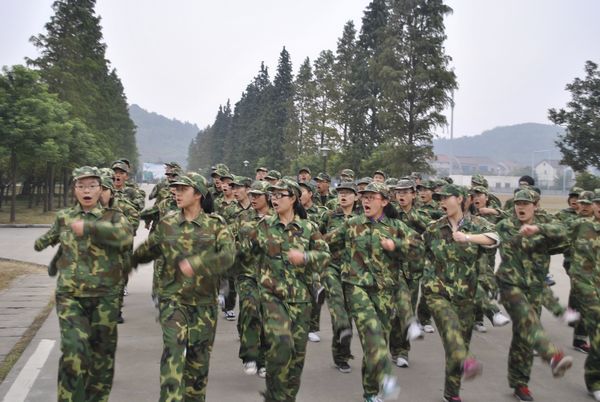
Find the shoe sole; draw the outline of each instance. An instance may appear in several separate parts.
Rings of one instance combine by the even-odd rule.
[[[351,373],[352,371],[352,369],[351,368],[345,369],[338,367],[336,367],[339,372],[341,373],[348,374],[346,373]]]
[[[584,354],[589,354],[589,351],[582,348],[578,346],[573,346],[573,348],[574,350]]]
[[[523,399],[519,397],[516,393],[513,393],[513,396],[516,400],[524,402],[534,401],[533,397],[530,398],[532,399]]]
[[[559,378],[564,376],[566,371],[569,370],[572,366],[573,362],[572,358],[570,358],[567,356],[563,358],[563,359],[552,371],[553,375],[555,378]]]

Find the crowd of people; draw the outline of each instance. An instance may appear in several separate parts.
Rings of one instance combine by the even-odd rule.
[[[210,181],[197,172],[184,172],[177,163],[167,163],[165,177],[149,194],[154,206],[144,209],[145,193],[129,180],[130,162],[122,158],[107,168],[84,166],[73,170],[75,205],[58,212],[53,227],[35,242],[35,250],[60,245],[47,271],[57,276],[56,305],[61,337],[58,388],[58,401],[107,401],[112,387],[118,323],[124,322],[122,308],[128,277],[139,264],[153,262],[152,293],[163,335],[163,350],[160,362],[160,401],[204,401],[219,309],[226,320],[236,321],[240,341],[239,356],[243,373],[265,378],[264,401],[294,401],[299,390],[308,341],[319,342],[321,308],[326,303],[332,323],[331,359],[341,375],[351,372],[351,341],[357,333],[363,353],[362,380],[364,402],[373,402],[395,399],[401,390],[392,366],[409,367],[410,343],[438,330],[445,352],[445,381],[442,398],[447,402],[460,402],[461,381],[474,379],[482,373],[482,364],[468,351],[473,331],[486,332],[485,317],[496,327],[512,323],[512,339],[508,355],[508,383],[518,401],[534,400],[528,386],[534,354],[547,362],[551,376],[562,377],[574,361],[549,339],[540,321],[542,306],[574,327],[573,348],[588,355],[585,364],[585,387],[600,402],[600,238],[600,192],[571,188],[565,209],[553,215],[541,208],[539,190],[530,176],[521,177],[513,197],[504,204],[490,191],[485,177],[474,174],[470,187],[454,184],[451,178],[425,179],[418,172],[396,180],[379,171],[358,180],[351,169],[341,170],[337,187],[325,171],[313,177],[310,168],[302,168],[293,177],[259,166],[254,179],[233,174],[224,163],[211,168]],[[550,256],[562,253],[571,284],[568,306],[562,306],[552,292],[553,278],[549,274]],[[133,251],[133,239],[141,221],[149,231],[148,239]]]

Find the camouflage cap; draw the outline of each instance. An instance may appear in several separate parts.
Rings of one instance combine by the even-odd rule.
[[[486,187],[480,186],[475,186],[471,188],[472,192],[476,193],[480,193],[484,194],[489,195],[489,191]]]
[[[302,167],[298,170],[298,174],[299,174],[304,171],[308,173],[310,176],[311,172],[310,168],[306,167]]]
[[[226,164],[222,163],[219,163],[215,165],[215,166],[217,170],[220,169],[229,172],[230,170],[228,166]]]
[[[268,187],[270,186],[268,182],[257,180],[252,183],[249,193],[252,194],[266,194],[268,191]]]
[[[381,170],[376,170],[373,174],[374,177],[377,174],[379,174],[383,176],[385,180],[386,176],[387,177],[385,173]]]
[[[595,196],[594,192],[590,191],[583,191],[579,194],[577,202],[583,204],[592,204],[593,201]]]
[[[352,182],[342,182],[337,186],[337,190],[342,190],[344,189],[353,191],[354,193],[358,193],[356,185]]]
[[[179,164],[178,162],[173,161],[171,162],[164,163],[166,164],[164,165],[170,168],[179,169],[181,170],[182,168]]]
[[[101,175],[101,183],[102,187],[112,190],[114,190],[114,186],[113,179],[114,171],[110,168],[105,168],[107,167],[103,168],[100,168],[99,171]]]
[[[318,181],[324,181],[331,182],[331,178],[330,177],[327,173],[321,172],[316,176],[315,180]]]
[[[266,167],[260,166],[261,167],[257,167],[255,171],[257,172],[261,171],[266,172],[268,172],[268,169]]]
[[[482,186],[486,187],[487,181],[483,175],[479,174],[475,174],[471,177],[471,181],[472,185],[477,186]]]
[[[416,191],[416,187],[414,182],[412,180],[408,179],[400,179],[393,188],[396,190],[409,189],[413,190],[411,191]]]
[[[433,180],[436,189],[437,188],[442,187],[447,184],[453,184],[448,182],[440,178],[440,179]]]
[[[416,172],[411,172],[410,177],[414,179],[416,178],[417,179],[422,179],[422,173],[420,172],[418,172],[414,171]]]
[[[453,184],[454,183],[453,179],[449,176],[445,176],[440,179],[440,180],[444,181],[449,184]]]
[[[265,177],[267,179],[276,180],[280,180],[282,177],[281,173],[279,171],[275,170],[270,170]]]
[[[391,177],[389,178],[387,178],[384,183],[389,187],[393,187],[397,184],[398,180],[397,178]]]
[[[286,190],[295,196],[299,197],[301,193],[300,185],[292,180],[283,179],[278,181],[274,184],[268,186],[268,191],[270,192],[276,190]]]
[[[340,172],[340,176],[345,176],[350,178],[353,180],[355,176],[355,172],[351,169],[344,169]]]
[[[434,190],[436,187],[436,185],[434,181],[432,180],[423,180],[418,186],[417,184],[417,189],[426,188],[424,189]]]
[[[203,197],[207,195],[208,191],[208,183],[206,179],[201,174],[193,172],[189,172],[184,175],[180,175],[177,180],[169,184],[170,187],[179,185],[192,187],[197,190],[201,193]]]
[[[364,177],[356,181],[356,184],[359,185],[363,184],[367,184],[371,183],[373,179],[370,177]]]
[[[88,178],[92,177],[100,179],[102,175],[97,167],[87,166],[83,166],[81,167],[75,168],[72,173],[72,177],[74,181],[76,181],[81,179]]]
[[[233,181],[231,184],[235,186],[246,187],[250,187],[253,181],[249,178],[244,176],[234,176]]]
[[[122,157],[123,158],[119,158],[119,162],[120,161],[124,163],[130,168],[131,168],[131,163],[129,159]]]
[[[595,202],[600,202],[600,189],[595,189],[594,192],[594,197],[592,201]]]
[[[531,189],[527,188],[523,188],[516,192],[514,198],[513,197],[514,202],[521,201],[526,202],[535,203],[539,200],[539,196],[536,192]]]
[[[220,178],[221,179],[230,178],[228,179],[234,180],[234,176],[227,170],[220,168],[216,168],[218,169],[211,173],[211,177],[215,178],[216,177]]]
[[[576,196],[578,197],[580,193],[584,191],[584,189],[576,186],[573,186],[569,191],[568,195],[571,197],[572,196]]]
[[[314,182],[310,181],[309,182],[305,182],[299,183],[297,184],[301,187],[304,187],[309,191],[313,193],[313,194],[317,192],[316,186],[315,186]]]
[[[370,182],[365,188],[365,189],[358,191],[361,194],[370,192],[374,193],[378,193],[383,197],[387,199],[391,198],[390,197],[389,189],[388,188],[385,184],[376,182]]]
[[[127,173],[129,173],[130,169],[128,165],[124,162],[119,160],[112,163],[111,168],[114,170],[118,169],[123,171]]]
[[[457,197],[461,196],[466,197],[467,193],[466,189],[462,186],[457,185],[453,184],[446,184],[435,194],[438,199],[442,197],[456,196]]]

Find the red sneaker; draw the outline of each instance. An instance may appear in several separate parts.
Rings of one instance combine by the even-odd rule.
[[[478,376],[482,374],[482,365],[475,358],[469,357],[463,363],[463,379],[468,381],[473,379]]]
[[[550,364],[553,376],[557,378],[564,376],[565,372],[570,369],[573,363],[572,357],[564,355],[562,351],[555,354],[552,358]]]
[[[530,391],[527,386],[519,386],[514,389],[514,394],[513,394],[516,399],[520,401],[534,401],[534,399],[532,396]]]

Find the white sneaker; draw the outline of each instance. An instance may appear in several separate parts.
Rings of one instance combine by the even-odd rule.
[[[405,368],[409,367],[409,363],[407,358],[402,357],[398,357],[396,360],[395,364],[399,367]]]
[[[561,317],[563,321],[567,324],[569,324],[580,320],[581,316],[581,314],[575,310],[568,307]]]
[[[504,326],[510,323],[510,319],[507,317],[501,312],[496,312],[493,316],[492,322],[494,327],[499,327]]]
[[[600,390],[596,390],[596,391],[591,392],[592,397],[593,396],[596,401],[600,401]]]
[[[314,342],[320,342],[321,339],[317,332],[309,332],[308,337],[309,341]]]
[[[266,378],[266,368],[264,367],[260,367],[262,368],[258,369],[258,376],[261,378]]]
[[[378,396],[384,400],[388,399],[393,400],[397,399],[400,393],[401,389],[397,379],[397,377],[389,375],[385,375],[381,383],[380,388],[380,392]]]
[[[229,310],[224,313],[224,316],[227,321],[235,321],[236,317],[235,313],[233,310]]]
[[[423,331],[426,333],[434,333],[435,331],[434,327],[430,324],[427,324],[423,326]]]
[[[487,329],[483,323],[484,322],[476,322],[474,326],[474,329],[478,332],[482,333],[486,333],[487,331]]]
[[[412,321],[409,326],[407,330],[407,339],[410,341],[423,337],[423,333],[421,329],[419,324],[415,321]]]
[[[255,361],[250,361],[243,363],[243,370],[246,375],[255,375],[257,372],[257,365]]]

